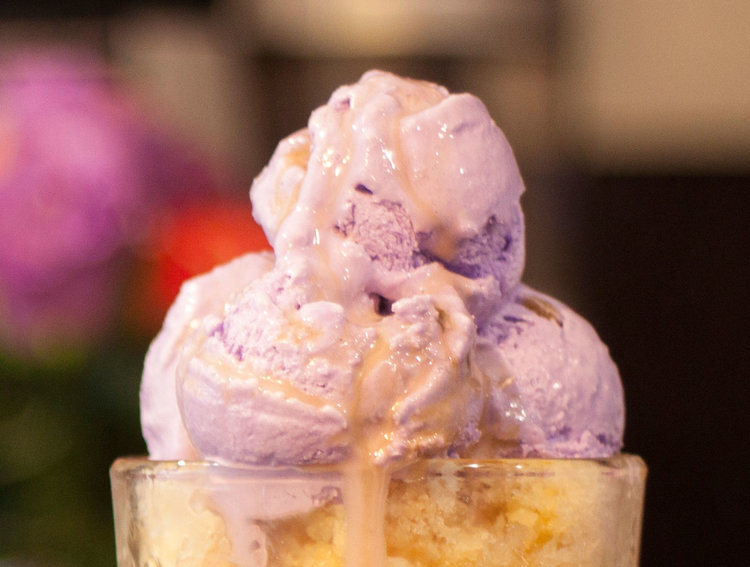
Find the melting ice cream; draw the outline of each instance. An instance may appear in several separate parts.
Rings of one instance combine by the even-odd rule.
[[[592,328],[566,306],[520,284],[524,260],[523,219],[519,201],[524,187],[509,144],[480,101],[469,94],[452,95],[437,85],[400,78],[383,72],[367,72],[358,83],[336,89],[327,104],[313,112],[308,127],[283,140],[250,191],[254,214],[274,247],[274,256],[251,254],[185,284],[147,358],[141,395],[144,432],[153,459],[204,457],[231,463],[266,464],[330,463],[356,458],[379,464],[428,456],[495,456],[602,457],[619,451],[623,430],[623,395],[616,367]]]
[[[147,356],[141,392],[143,430],[152,459],[198,458],[245,465],[359,464],[358,469],[389,470],[418,459],[434,457],[608,457],[620,451],[624,425],[623,394],[617,369],[592,327],[565,305],[521,283],[524,260],[524,227],[520,201],[524,187],[511,148],[479,99],[467,94],[451,94],[438,86],[371,70],[355,84],[337,89],[326,104],[313,112],[307,127],[283,139],[250,190],[253,212],[275,250],[272,254],[249,254],[185,284]]]

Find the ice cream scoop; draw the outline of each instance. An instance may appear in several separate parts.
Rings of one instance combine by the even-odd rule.
[[[520,284],[511,301],[505,304],[483,331],[484,338],[493,345],[492,354],[498,357],[500,371],[492,376],[483,426],[483,440],[488,446],[475,448],[470,454],[494,457],[525,457],[590,458],[611,456],[621,449],[624,426],[624,398],[618,370],[610,357],[608,350],[589,323],[561,302]]]
[[[384,466],[425,457],[487,456],[602,457],[619,451],[623,429],[623,395],[616,367],[594,330],[568,307],[520,284],[524,259],[523,218],[519,202],[524,187],[509,144],[480,101],[469,94],[453,95],[435,85],[376,71],[366,73],[358,83],[336,89],[327,104],[314,111],[307,127],[282,141],[251,189],[252,210],[274,248],[274,257],[250,255],[186,285],[147,357],[142,394],[144,430],[152,455],[175,458],[195,455],[228,463],[286,465],[359,461]]]
[[[505,293],[519,282],[524,262],[523,219],[519,199],[524,187],[510,145],[479,99],[467,94],[451,95],[443,88],[430,83],[410,80],[379,71],[370,71],[356,84],[336,89],[328,103],[313,112],[307,128],[281,141],[269,164],[253,183],[251,194],[254,214],[280,258],[292,250],[308,250],[312,246],[323,246],[328,259],[345,243],[358,243],[368,254],[375,268],[370,288],[388,287],[394,271],[410,270],[422,264],[437,261],[453,272],[473,278],[489,277],[499,293]],[[483,301],[472,308],[473,315],[481,319],[492,307]],[[496,297],[485,289],[486,301]]]
[[[167,313],[163,327],[150,346],[145,361],[140,393],[142,430],[151,458],[159,460],[184,459],[196,458],[197,454],[184,428],[177,400],[176,377],[184,349],[189,349],[201,332],[199,321],[207,315],[220,315],[226,301],[246,284],[252,282],[271,267],[273,259],[271,253],[255,253],[240,257],[205,274],[191,279],[183,284],[177,297]]]

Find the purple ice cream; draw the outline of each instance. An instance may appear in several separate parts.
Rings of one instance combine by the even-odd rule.
[[[144,432],[152,456],[199,457],[231,463],[274,465],[357,461],[386,467],[424,457],[603,457],[619,452],[623,431],[623,394],[617,369],[591,326],[567,307],[521,284],[524,260],[523,217],[520,206],[523,183],[508,142],[479,100],[468,94],[451,95],[440,86],[370,71],[358,83],[336,90],[327,104],[313,112],[308,127],[283,140],[250,191],[254,213],[274,248],[273,264],[226,275],[220,286],[223,295],[208,312],[195,308],[218,286],[192,284],[191,299],[177,301],[151,351],[166,350],[147,359],[142,392]],[[163,403],[172,408],[161,417],[157,410]]]
[[[193,459],[198,456],[183,425],[177,398],[175,379],[183,350],[200,338],[201,328],[195,323],[201,318],[221,315],[224,305],[235,292],[259,277],[271,268],[273,261],[271,253],[255,253],[242,256],[207,273],[193,278],[183,284],[177,297],[167,313],[162,330],[150,346],[146,356],[140,394],[142,427],[151,458],[159,460]]]
[[[589,323],[562,303],[523,285],[518,285],[512,298],[481,331],[484,339],[495,345],[494,354],[499,356],[503,370],[490,378],[491,385],[483,426],[485,447],[477,447],[472,454],[496,457],[606,457],[617,453],[621,447],[624,428],[624,404],[622,387],[617,369],[610,357],[608,350]]]

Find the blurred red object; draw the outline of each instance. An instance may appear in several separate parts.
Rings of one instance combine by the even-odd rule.
[[[181,206],[164,215],[147,240],[141,268],[135,272],[139,281],[134,282],[136,309],[131,315],[136,317],[135,322],[141,331],[153,333],[160,327],[167,310],[175,298],[183,282],[190,277],[209,271],[214,267],[246,253],[271,249],[261,228],[252,217],[249,202],[214,201],[210,202],[202,201]]]

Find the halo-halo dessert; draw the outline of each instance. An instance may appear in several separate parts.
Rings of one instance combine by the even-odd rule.
[[[524,186],[509,144],[479,99],[467,94],[451,94],[437,85],[371,70],[355,84],[341,87],[311,115],[308,127],[283,139],[250,190],[253,211],[275,252],[249,254],[185,283],[147,355],[141,390],[142,425],[151,461],[117,461],[112,469],[119,565],[340,565],[348,567],[455,565],[636,565],[645,468],[639,458],[620,454],[624,425],[623,392],[617,368],[593,328],[567,306],[523,284],[524,230],[520,199]]]

